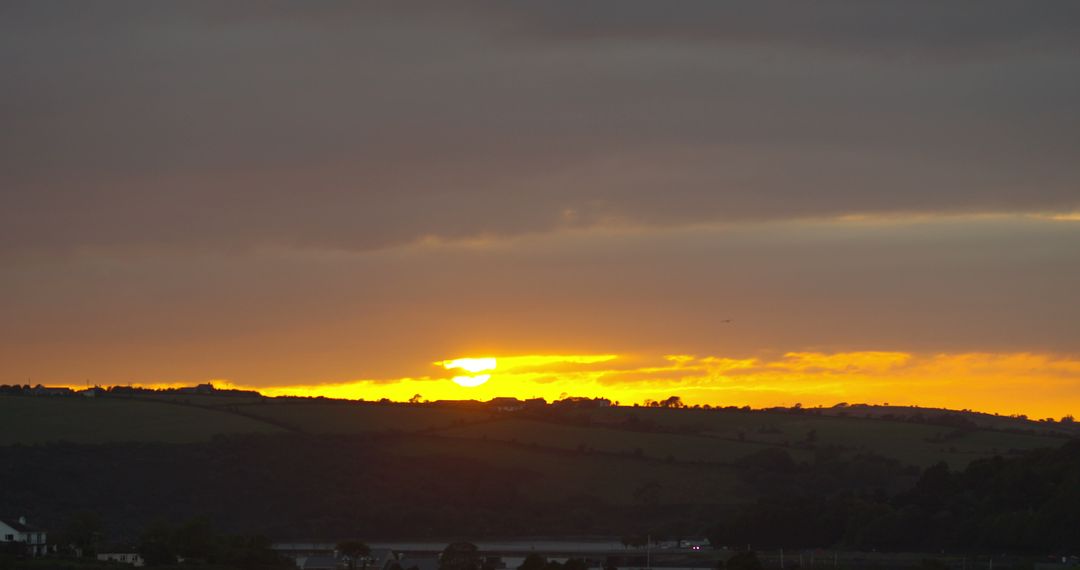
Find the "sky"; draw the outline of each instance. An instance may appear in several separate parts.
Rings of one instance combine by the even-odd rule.
[[[1080,413],[1080,5],[1069,2],[652,2],[622,1],[347,3],[243,2],[5,2],[0,13],[0,384],[185,386],[206,381],[282,394],[401,400],[589,396],[631,403],[677,395],[690,404],[772,406],[886,402],[1049,417]],[[494,369],[476,373],[446,365],[457,358],[495,358]],[[488,375],[478,387],[461,387],[454,376]]]

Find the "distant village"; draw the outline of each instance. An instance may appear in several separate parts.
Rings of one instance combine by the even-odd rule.
[[[616,539],[521,539],[469,542],[399,541],[367,544],[357,540],[330,542],[296,540],[271,542],[256,538],[241,541],[244,559],[232,560],[238,568],[318,570],[651,570],[709,570],[818,569],[933,570],[994,568],[996,556],[998,567],[1034,570],[1074,570],[1080,567],[1080,556],[1052,556],[1034,560],[1029,557],[955,553],[934,558],[914,554],[808,549],[754,551],[751,544],[744,547],[713,547],[706,538],[658,540],[643,535]],[[72,564],[55,568],[102,567],[177,567],[221,566],[199,554],[181,555],[177,550],[144,538],[138,546],[104,547],[49,541],[46,531],[29,523],[25,517],[0,520],[0,553],[23,560],[54,561]],[[182,537],[191,549],[192,535]],[[197,533],[194,542],[210,539]]]
[[[303,570],[561,570],[604,570],[660,568],[667,570],[716,569],[718,559],[705,538],[654,541],[646,537],[625,537],[620,540],[514,540],[482,543],[392,542],[367,544],[354,540],[331,542],[300,540],[273,542],[255,540],[269,560],[276,560],[281,567],[293,567]],[[190,544],[161,548],[150,529],[137,546],[97,545],[100,536],[93,532],[81,537],[65,531],[59,539],[50,540],[46,530],[32,524],[24,516],[12,519],[0,519],[0,554],[12,555],[21,559],[90,560],[137,567],[180,564],[197,566],[208,562],[202,555],[190,552]],[[181,526],[173,531],[174,540],[190,543],[192,535],[200,535],[204,542],[210,542],[211,530],[200,522],[190,526]],[[454,557],[447,553],[463,553],[467,560],[452,564],[446,559]]]

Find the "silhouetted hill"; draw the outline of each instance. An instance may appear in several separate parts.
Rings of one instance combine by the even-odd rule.
[[[830,492],[807,484],[807,472],[790,471],[782,477],[803,481],[760,496],[757,503],[743,507],[738,515],[718,523],[709,534],[714,544],[763,544],[802,547],[842,545],[858,549],[989,552],[1070,553],[1080,548],[1080,441],[1072,441],[1059,448],[1029,451],[1020,457],[1007,459],[998,457],[974,461],[962,471],[951,471],[943,463],[925,469],[914,486],[895,495],[860,493],[849,488]]]
[[[1008,544],[1019,550],[1072,544],[1053,527],[1073,520],[1057,507],[1076,504],[1068,486],[1075,481],[1078,446],[1060,432],[1072,426],[1051,426],[1009,418],[1010,424],[982,425],[963,413],[860,415],[817,409],[766,410],[611,407],[592,400],[553,405],[497,406],[475,403],[410,405],[293,398],[267,399],[248,394],[146,393],[104,393],[95,398],[0,396],[0,427],[8,445],[0,447],[0,481],[5,512],[23,513],[53,529],[83,510],[100,514],[112,536],[131,538],[154,519],[182,520],[204,515],[225,531],[268,534],[280,538],[630,534],[689,536],[711,529],[718,544],[752,543],[797,546],[849,545],[870,548],[967,547],[994,544],[999,534],[1024,523],[1040,530],[1037,536],[1026,530]]]

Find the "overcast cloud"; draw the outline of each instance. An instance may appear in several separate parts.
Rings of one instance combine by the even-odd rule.
[[[0,5],[0,383],[32,376],[48,381],[180,381],[216,377],[258,386],[424,376],[435,359],[483,353],[747,356],[805,350],[1080,354],[1080,220],[1080,4],[1069,2],[599,2],[384,3],[33,2]]]
[[[5,249],[143,245],[243,247],[268,243],[351,249],[379,248],[428,236],[506,235],[609,223],[657,225],[889,212],[1069,211],[1080,207],[1080,105],[1080,11],[1071,3],[826,3],[818,5],[685,3],[677,10],[659,2],[440,5],[333,5],[106,2],[102,4],[31,2],[4,6],[0,58],[6,86],[2,93],[0,238]]]

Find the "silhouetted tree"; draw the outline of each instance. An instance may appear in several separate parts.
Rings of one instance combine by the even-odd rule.
[[[172,543],[176,554],[184,558],[205,561],[210,561],[215,558],[217,543],[217,539],[208,519],[199,517],[188,521],[174,531],[172,537]]]
[[[336,547],[339,552],[348,559],[349,566],[350,570],[354,569],[356,560],[363,559],[363,567],[366,568],[367,564],[367,558],[371,552],[370,547],[364,542],[357,540],[348,540],[337,543]]]
[[[547,561],[544,557],[534,553],[530,553],[523,561],[517,570],[543,570]]]
[[[440,557],[440,570],[479,570],[481,562],[478,549],[474,544],[467,542],[456,542],[448,545],[443,551]]]
[[[241,570],[270,570],[275,568],[284,569],[295,567],[295,563],[291,560],[280,555],[272,549],[269,539],[263,536],[236,536],[234,537],[223,537],[220,541],[219,549],[220,553],[216,562]]]
[[[588,570],[588,565],[584,559],[580,558],[569,558],[562,566],[564,570]]]
[[[91,511],[82,511],[71,516],[58,538],[61,547],[72,547],[78,549],[83,557],[92,558],[96,556],[98,546],[104,539],[103,525],[97,514]]]
[[[162,565],[176,564],[176,553],[173,543],[173,530],[167,523],[159,521],[151,524],[140,536],[137,551],[144,560],[148,566]]]
[[[686,407],[679,396],[671,396],[663,400],[658,403],[660,407],[667,408],[684,408]]]

